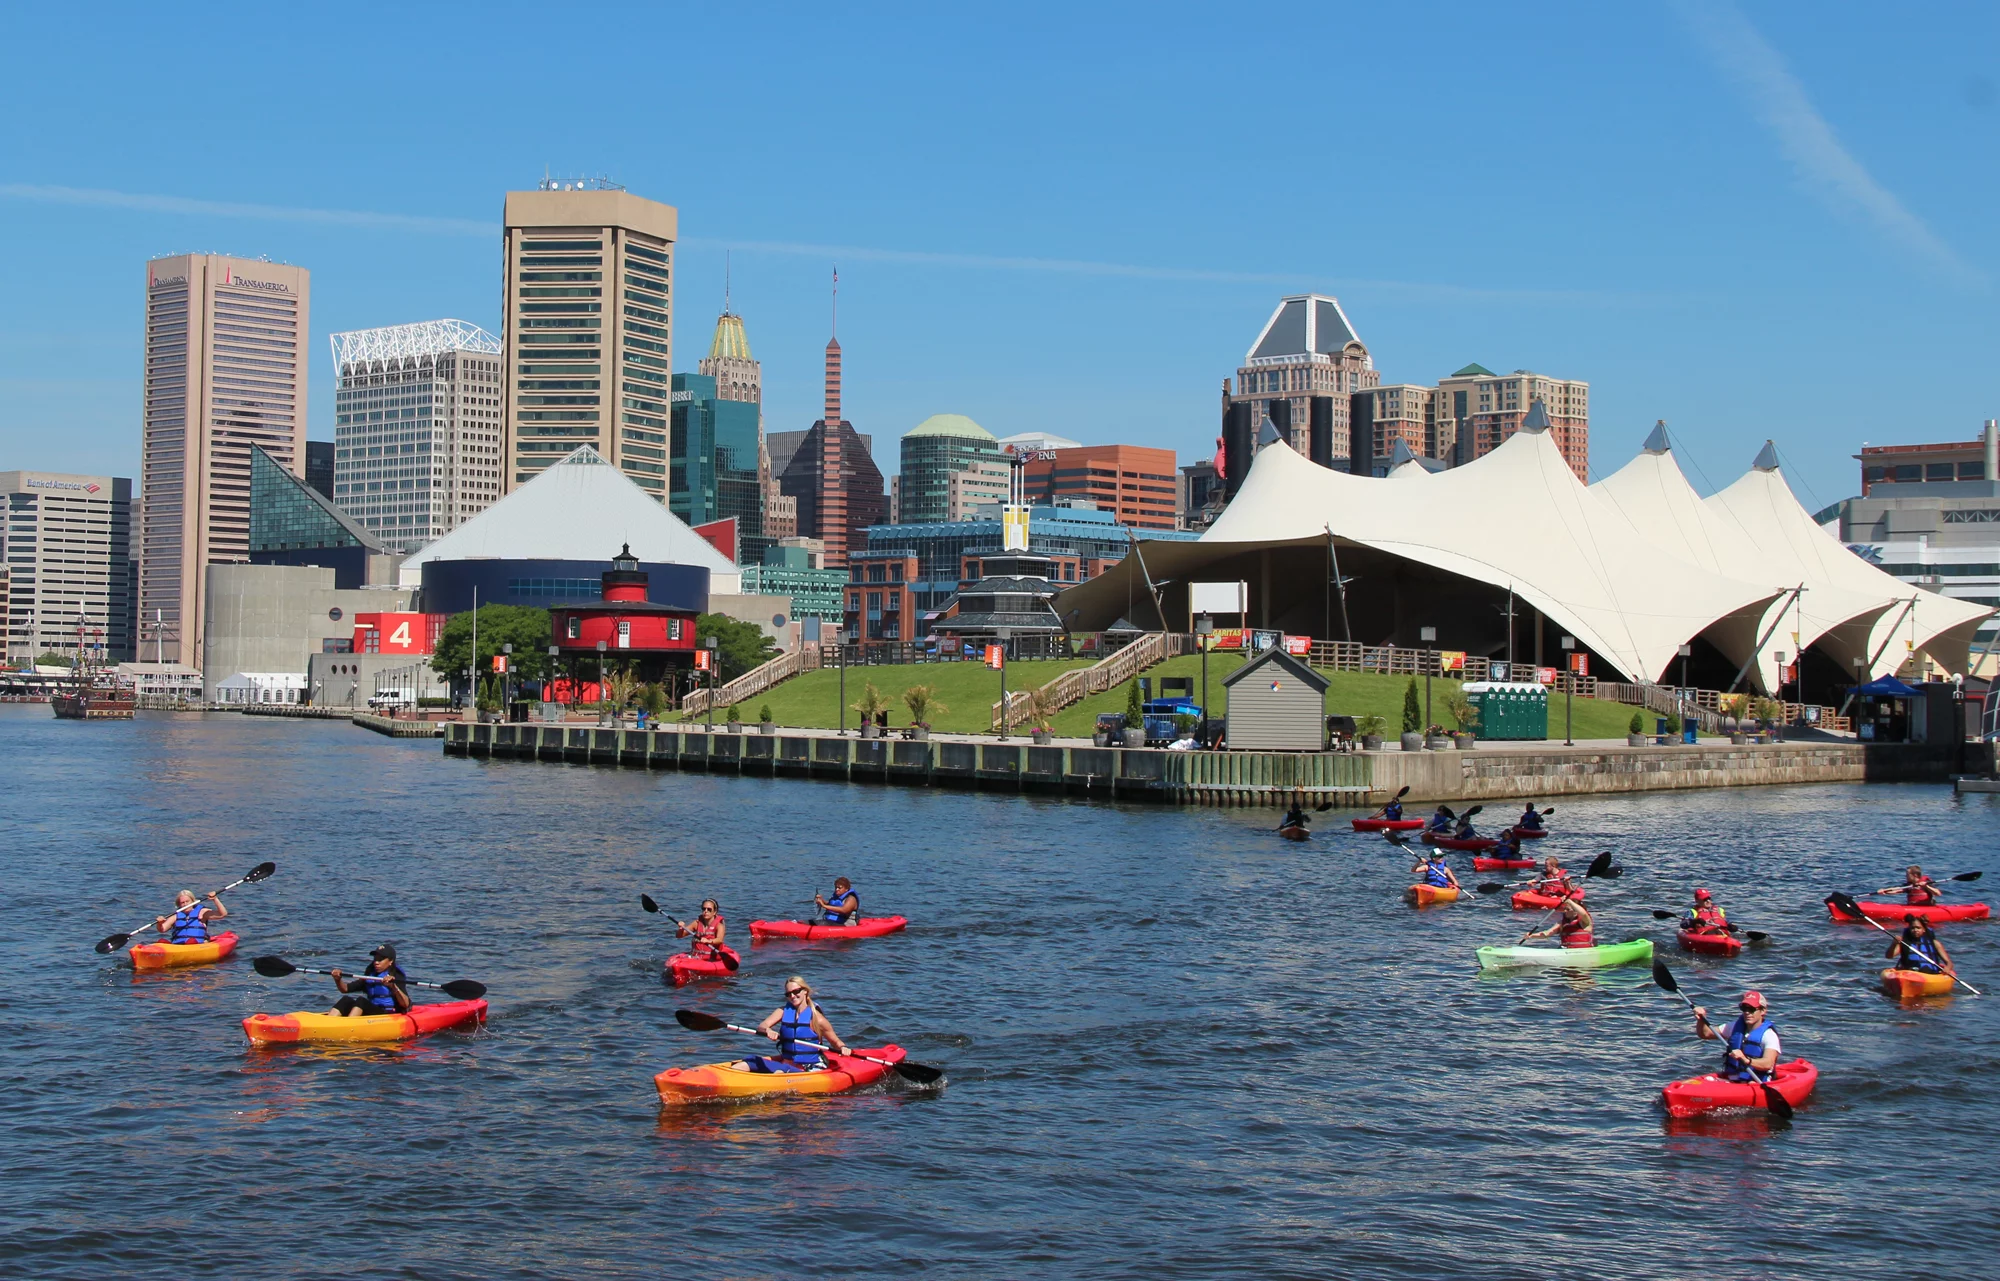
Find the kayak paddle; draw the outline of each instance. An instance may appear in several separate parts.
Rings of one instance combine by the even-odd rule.
[[[740,969],[740,961],[719,946],[710,945],[715,959],[720,960],[727,971],[734,973]],[[646,912],[657,914],[663,910],[650,896],[642,893],[640,897],[642,907]],[[689,928],[677,919],[669,917],[681,932]]]
[[[1983,871],[1974,871],[1969,873],[1957,874],[1942,879],[1959,882],[1970,882],[1979,880],[1983,875]],[[1897,886],[1885,887],[1872,892],[1876,894],[1889,894],[1907,891],[1911,887],[1907,884]],[[1933,886],[1937,888],[1937,878],[1926,878]]]
[[[1405,784],[1397,792],[1392,800],[1399,801],[1411,790],[1411,785]],[[1386,816],[1387,804],[1374,814],[1370,815],[1371,819],[1381,819]]]
[[[468,980],[455,980],[442,984],[431,983],[408,978],[398,980],[403,984],[440,990],[457,1000],[474,1000],[484,996],[487,990],[484,984]],[[331,971],[294,965],[277,956],[263,956],[253,959],[253,968],[262,976],[273,978],[284,977],[297,972],[325,975],[330,975]],[[342,977],[359,979],[365,976],[361,973],[343,973]]]
[[[1741,931],[1749,942],[1760,944],[1769,940],[1770,935],[1764,932],[1746,930]],[[1656,919],[1665,921],[1682,919],[1680,914],[1660,909],[1652,909],[1652,916]],[[1726,927],[1730,932],[1736,932],[1736,928],[1733,924]]]
[[[899,1063],[867,1055],[848,1054],[841,1057],[856,1058],[890,1067],[900,1076],[913,1082],[923,1084],[933,1084],[944,1076],[944,1069],[935,1066],[905,1061]],[[675,1019],[684,1027],[694,1031],[709,1031],[730,1030],[762,1037],[766,1035],[754,1028],[729,1023],[719,1017],[685,1009],[675,1011]],[[837,1053],[828,1047],[814,1042],[799,1041],[798,1044],[830,1054]]]
[[[1851,896],[1835,891],[1829,898],[1845,913],[1857,917],[1863,922],[1900,941],[1900,935],[1860,912],[1859,905]],[[1984,995],[1978,990],[1951,971],[1940,968],[1940,972],[1945,973],[1957,983],[1976,995]],[[1936,958],[1925,952],[1926,958],[1936,964]]]
[[[1754,1082],[1762,1085],[1766,1108],[1772,1116],[1782,1120],[1791,1120],[1795,1112],[1790,1103],[1770,1084],[1768,1079],[1757,1077],[1756,1069],[1750,1068]],[[1653,977],[1655,984],[1664,990],[1680,997],[1691,1010],[1695,1009],[1694,1003],[1682,992],[1674,975],[1662,961],[1655,960],[1653,967]],[[1704,1016],[1697,1014],[1698,1019],[1714,1032],[1714,1026],[1708,1023]]]
[[[275,863],[267,861],[258,865],[240,879],[213,892],[216,896],[243,884],[260,882],[275,872]],[[123,947],[131,937],[156,923],[149,922],[131,932],[111,934],[97,943],[94,950],[100,954],[108,954]]]

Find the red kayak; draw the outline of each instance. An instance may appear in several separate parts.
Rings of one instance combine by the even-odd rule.
[[[1550,835],[1546,828],[1537,828],[1533,829],[1517,827],[1506,829],[1517,839],[1540,839]]]
[[[1421,838],[1421,842],[1441,849],[1457,851],[1484,852],[1492,849],[1499,844],[1498,839],[1477,837],[1460,838],[1447,836],[1440,836],[1432,832],[1425,832]]]
[[[1733,956],[1740,952],[1744,945],[1742,940],[1726,933],[1679,929],[1677,933],[1678,943],[1684,950],[1704,954]]]
[[[1765,1109],[1765,1090],[1774,1090],[1795,1108],[1811,1094],[1818,1075],[1816,1067],[1805,1059],[1777,1064],[1770,1084],[1729,1081],[1712,1074],[1676,1081],[1663,1088],[1662,1101],[1673,1117],[1688,1117],[1723,1109]]]
[[[699,957],[691,953],[680,953],[669,958],[665,964],[666,975],[676,987],[698,979],[728,978],[733,971],[719,958]],[[740,965],[740,954],[726,945],[717,945],[717,950],[733,959]]]
[[[1990,913],[1987,903],[1917,905],[1913,906],[1897,903],[1859,901],[1857,905],[1865,917],[1885,921],[1900,921],[1912,914],[1934,923],[1989,919]],[[1833,921],[1853,923],[1860,919],[1843,912],[1830,897],[1826,903]]]
[[[1475,856],[1473,860],[1474,870],[1500,870],[1533,868],[1538,865],[1537,860],[1525,858],[1503,858]]]
[[[1511,896],[1513,910],[1519,911],[1534,910],[1552,910],[1559,906],[1561,899],[1555,896],[1538,893],[1532,890],[1521,890]],[[1576,895],[1580,902],[1584,893],[1579,889]]]
[[[903,930],[907,925],[907,917],[898,915],[879,918],[862,918],[852,925],[831,925],[820,922],[792,921],[751,921],[748,926],[753,942],[774,938],[816,940],[878,937]]]
[[[1358,832],[1379,831],[1413,831],[1422,829],[1427,821],[1420,818],[1410,819],[1354,818],[1352,822],[1353,830]]]

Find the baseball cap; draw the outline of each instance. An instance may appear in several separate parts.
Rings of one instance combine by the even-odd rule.
[[[385,959],[393,961],[396,959],[396,951],[392,945],[385,943],[370,951],[370,959]]]

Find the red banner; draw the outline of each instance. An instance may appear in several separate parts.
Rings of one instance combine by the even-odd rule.
[[[1005,654],[1004,647],[998,644],[990,644],[985,647],[984,654],[984,662],[989,668],[998,669],[1003,668],[1005,661]]]

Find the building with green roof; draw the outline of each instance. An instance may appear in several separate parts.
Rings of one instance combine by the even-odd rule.
[[[902,438],[898,517],[900,523],[935,523],[951,519],[951,476],[983,464],[1006,466],[1008,461],[995,437],[970,418],[959,414],[937,414],[926,419]]]

